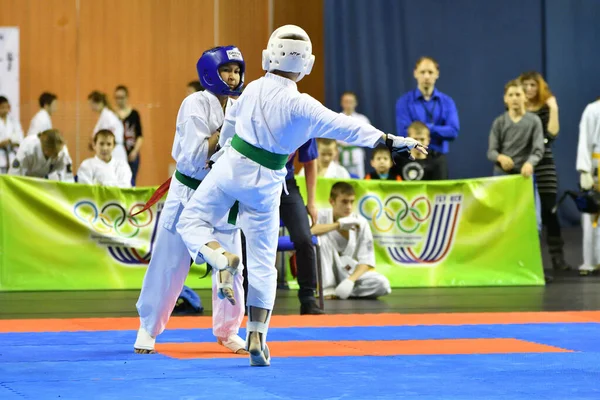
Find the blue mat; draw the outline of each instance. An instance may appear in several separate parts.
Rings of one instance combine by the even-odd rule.
[[[573,353],[359,357],[312,357],[280,358],[275,355],[271,368],[249,368],[246,358],[178,360],[161,355],[137,355],[132,353],[132,344],[135,339],[135,331],[116,331],[49,333],[0,333],[0,399],[213,399],[222,398],[241,399],[441,399],[530,400],[542,398],[546,400],[600,399],[600,324],[579,323],[575,324],[541,324],[335,328],[275,328],[269,331],[269,341],[310,340],[386,340],[480,338],[515,338],[577,351]],[[167,331],[160,338],[160,342],[215,342],[210,329],[180,330]]]

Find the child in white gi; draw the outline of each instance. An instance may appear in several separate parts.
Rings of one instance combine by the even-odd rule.
[[[100,114],[93,131],[92,139],[97,132],[104,129],[112,131],[115,136],[116,145],[113,154],[116,159],[127,161],[128,159],[125,144],[124,125],[115,112],[111,109],[105,93],[94,91],[88,95],[88,100],[91,110]],[[93,144],[90,142],[90,148],[93,149]]]
[[[340,147],[340,154],[339,159],[340,163],[348,172],[358,176],[359,180],[365,178],[365,168],[364,164],[365,158],[365,149],[358,147],[350,146],[345,143],[340,141],[338,143]],[[362,122],[367,124],[371,124],[368,118],[364,115],[356,112],[356,108],[358,104],[356,93],[348,91],[341,94],[340,104],[342,108],[342,113],[357,119]]]
[[[317,139],[318,150],[317,169],[317,175],[324,178],[345,179],[350,179],[351,177],[347,169],[338,163],[336,159],[337,149],[337,142],[332,139]],[[302,169],[298,175],[300,176],[304,176],[304,169]]]
[[[598,190],[597,184],[600,155],[600,100],[587,105],[582,115],[579,127],[579,137],[576,166],[577,170],[580,174],[580,185],[582,189],[587,190],[594,188]],[[600,262],[600,236],[597,226],[597,216],[583,213],[581,217],[582,228],[583,232],[583,263],[579,268],[580,275],[586,275],[597,269]]]
[[[115,159],[112,155],[115,145],[115,136],[110,130],[99,130],[94,137],[94,149],[97,156],[84,160],[77,171],[78,182],[86,184],[95,184],[103,186],[111,186],[123,188],[131,188],[131,183],[132,173],[128,163],[119,159]]]
[[[45,92],[40,95],[39,100],[40,110],[35,114],[30,123],[29,129],[26,136],[34,136],[46,130],[53,129],[51,116],[57,110],[58,104],[57,96],[54,94]]]
[[[18,120],[11,118],[10,114],[10,104],[7,98],[3,96],[0,96],[0,173],[4,174],[8,172],[9,168],[15,157],[15,154],[23,138],[23,132],[20,124]]]
[[[270,366],[270,354],[265,342],[276,293],[276,274],[275,263],[279,222],[278,210],[286,172],[285,165],[290,155],[311,138],[326,137],[361,146],[375,147],[379,142],[386,141],[395,148],[409,150],[418,145],[415,140],[387,135],[371,126],[330,110],[308,95],[299,93],[296,83],[311,71],[314,61],[310,39],[304,30],[296,26],[286,25],[274,31],[269,40],[267,49],[263,51],[263,69],[269,72],[263,77],[250,83],[239,98],[227,112],[221,135],[227,140],[225,147],[218,152],[212,172],[206,177],[183,211],[177,227],[193,259],[201,258],[227,274],[237,274],[240,260],[239,253],[227,251],[213,231],[225,216],[233,223],[236,218],[246,237],[248,264],[248,319],[246,344],[252,366]],[[218,285],[226,295],[234,295],[224,278]]]
[[[137,307],[141,324],[134,347],[136,353],[154,353],[155,337],[163,332],[180,294],[190,267],[190,257],[184,243],[175,228],[182,210],[202,180],[211,175],[207,162],[215,150],[219,137],[219,131],[223,123],[225,106],[230,107],[233,101],[227,97],[240,94],[243,83],[245,66],[241,53],[235,46],[213,48],[204,52],[197,64],[198,73],[205,90],[193,93],[184,99],[177,117],[177,125],[172,154],[177,163],[176,172],[171,180],[168,195],[161,213],[151,261],[147,269]],[[213,332],[218,342],[235,353],[245,353],[245,341],[237,335],[244,316],[244,305],[243,296],[233,304],[223,299],[222,293],[217,293],[216,285],[220,275],[218,268],[213,268]],[[227,250],[241,254],[241,234],[239,229],[223,220],[217,227],[214,234]],[[231,284],[238,293],[243,291],[243,278],[240,273]],[[206,261],[194,256],[195,263],[201,264]]]
[[[8,174],[42,178],[47,178],[52,175],[53,179],[65,182],[74,182],[72,171],[72,162],[62,136],[58,130],[52,129],[33,136],[27,136],[22,142],[17,152],[16,157],[11,166]]]
[[[355,192],[353,186],[345,182],[338,182],[332,186],[330,193],[330,203],[333,208],[319,210],[317,222],[311,229],[311,234],[319,236],[321,249],[321,263],[323,271],[323,290],[326,297],[336,296],[341,299],[346,299],[350,297],[366,297],[373,298],[392,293],[389,281],[385,276],[375,271],[375,256],[372,235],[368,221],[363,217],[352,212],[355,199]]]

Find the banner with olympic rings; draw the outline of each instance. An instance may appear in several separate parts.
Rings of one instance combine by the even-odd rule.
[[[372,232],[377,265],[376,269],[388,277],[393,287],[476,286],[544,285],[543,271],[536,217],[532,181],[519,176],[508,176],[463,180],[426,182],[411,182],[347,180],[355,189],[354,213],[368,220]],[[340,180],[319,178],[317,189],[317,204],[319,208],[330,207],[329,196],[331,185]],[[304,178],[297,177],[298,184],[304,197],[306,196]]]
[[[140,209],[156,188],[143,188],[123,189],[65,183],[46,180],[0,175],[0,290],[76,290],[99,289],[139,289],[151,256],[164,199],[146,211],[134,217],[130,215]],[[211,279],[198,279],[205,273],[205,265],[199,266],[194,265],[185,284],[193,288],[211,288]]]

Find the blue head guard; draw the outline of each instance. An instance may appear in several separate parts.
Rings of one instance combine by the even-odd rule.
[[[197,62],[197,70],[200,82],[205,89],[216,95],[240,96],[244,82],[245,65],[242,54],[238,48],[234,46],[219,46],[205,51]],[[235,89],[231,89],[227,83],[222,79],[218,71],[219,67],[232,62],[238,63],[240,68],[240,81],[238,85]]]

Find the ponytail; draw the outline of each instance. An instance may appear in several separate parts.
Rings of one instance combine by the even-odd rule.
[[[88,100],[90,100],[95,103],[100,103],[105,107],[112,111],[114,111],[109,102],[105,93],[95,90],[88,95]]]

